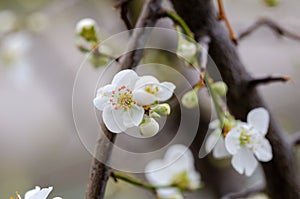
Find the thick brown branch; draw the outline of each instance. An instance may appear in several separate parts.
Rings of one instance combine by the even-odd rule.
[[[120,9],[121,18],[124,22],[125,25],[128,30],[130,30],[134,27],[133,26],[128,17],[128,11],[129,1],[131,0],[119,0],[119,2],[113,6],[115,7],[113,8]]]
[[[224,21],[229,32],[231,38],[233,42],[234,42],[237,46],[238,42],[237,38],[229,21],[225,12],[225,9],[223,4],[223,0],[218,0],[218,4],[219,10],[218,20],[224,20]]]
[[[291,145],[295,146],[300,144],[300,132],[297,132],[295,133],[290,136]]]
[[[258,19],[254,24],[249,27],[239,35],[238,40],[241,40],[248,36],[259,28],[263,26],[269,27],[272,30],[278,35],[280,36],[284,36],[292,39],[300,41],[300,35],[299,35],[288,30],[282,27],[277,23],[267,18],[260,18],[262,19]]]
[[[255,87],[261,85],[272,83],[279,82],[286,82],[290,80],[292,78],[285,76],[265,76],[267,77],[255,78],[251,79],[248,84],[248,88],[250,88],[250,89]]]
[[[185,1],[171,0],[177,13],[185,20],[190,28],[198,39],[202,36],[208,34],[211,39],[209,50],[209,54],[217,66],[222,76],[223,81],[229,86],[227,97],[228,107],[233,115],[238,119],[245,120],[248,113],[251,109],[258,107],[267,107],[256,88],[249,90],[247,88],[247,82],[252,79],[250,75],[246,70],[238,55],[236,48],[228,37],[224,29],[216,19],[216,13],[213,4],[211,0],[187,0]],[[273,154],[273,159],[269,162],[262,164],[266,178],[266,190],[272,199],[277,199],[288,198],[295,199],[300,198],[300,187],[299,174],[293,149],[285,134],[279,126],[270,112],[270,124],[267,136],[272,146]]]
[[[86,199],[103,199],[107,182],[110,175],[110,169],[105,164],[109,159],[112,150],[113,144],[116,138],[116,134],[111,132],[102,124],[103,133],[100,133],[95,150],[94,158],[92,162],[91,167],[89,181],[86,193]],[[158,18],[156,17],[157,10],[160,10],[161,0],[148,0],[145,4],[137,23],[132,35],[129,41],[128,45],[128,49],[130,52],[123,56],[120,60],[121,69],[126,69],[135,67],[138,64],[142,57],[142,50],[135,50],[143,47],[146,41],[147,33],[143,28],[149,26],[154,26]]]
[[[228,194],[222,197],[222,199],[236,199],[245,198],[252,195],[260,192],[264,192],[265,188],[262,186],[258,187],[254,187],[254,188],[239,192],[231,193]]]

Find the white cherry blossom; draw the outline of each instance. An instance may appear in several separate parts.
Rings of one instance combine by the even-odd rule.
[[[138,105],[136,101],[133,98],[133,90],[136,82],[139,78],[137,74],[132,70],[123,70],[116,74],[113,79],[111,84],[105,86],[98,89],[96,98],[94,99],[94,103],[95,107],[103,112],[102,117],[103,117],[103,121],[109,130],[115,133],[119,133],[124,131],[129,128],[134,126],[138,126],[142,121],[144,115],[144,111],[143,107]]]
[[[232,128],[229,132],[225,138],[225,146],[229,153],[233,155],[232,161],[231,162],[235,170],[241,174],[245,173],[247,176],[251,176],[255,170],[258,164],[258,160],[264,162],[269,162],[272,158],[272,150],[271,146],[269,142],[265,137],[267,133],[269,124],[269,115],[266,109],[262,108],[256,108],[249,112],[247,119],[247,123],[243,122],[239,122],[236,127]]]
[[[157,101],[165,101],[171,98],[176,87],[173,83],[169,82],[164,82],[160,83],[155,77],[151,76],[143,76],[136,82],[135,87],[135,89],[133,93],[133,96],[137,103],[141,105],[150,105]]]
[[[151,184],[157,186],[162,186],[175,185],[178,187],[170,188],[162,188],[157,191],[159,198],[166,199],[184,199],[180,189],[187,190],[192,190],[196,189],[200,187],[200,177],[199,173],[195,169],[193,156],[190,150],[184,145],[177,144],[170,147],[167,151],[163,159],[154,160],[148,163],[145,169],[146,177]]]
[[[53,189],[53,187],[43,188],[42,189],[38,186],[37,185],[34,189],[30,190],[25,193],[24,199],[47,199],[48,196]],[[17,199],[22,199],[22,198],[18,193],[17,195]],[[60,197],[55,197],[52,199],[63,199]]]

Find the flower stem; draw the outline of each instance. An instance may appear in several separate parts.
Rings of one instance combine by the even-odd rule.
[[[146,183],[144,183],[139,180],[129,176],[125,175],[121,173],[116,172],[112,172],[110,176],[116,180],[121,180],[130,184],[146,189],[150,190],[155,192],[155,191],[159,189],[170,188],[175,187],[174,185],[170,185],[156,186]]]

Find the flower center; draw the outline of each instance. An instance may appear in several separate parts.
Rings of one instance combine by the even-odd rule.
[[[112,95],[109,101],[110,101],[111,105],[117,110],[121,108],[124,110],[127,110],[127,108],[132,108],[132,105],[137,103],[133,99],[132,90],[128,88],[125,86],[120,86],[116,91],[112,91]]]
[[[241,134],[240,137],[240,144],[243,146],[250,143],[251,142],[251,138],[250,134],[247,133],[246,129],[242,128]]]
[[[188,189],[189,187],[189,183],[188,174],[186,170],[184,171],[183,171],[179,173],[173,177],[171,182],[173,182],[170,184],[175,185],[180,188],[183,189]]]
[[[145,87],[145,91],[153,95],[157,93],[159,90],[158,86],[154,85],[148,85]]]

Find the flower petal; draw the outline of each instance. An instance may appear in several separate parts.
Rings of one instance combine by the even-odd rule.
[[[133,94],[133,98],[138,104],[143,106],[145,105],[149,105],[153,104],[156,100],[156,97],[153,95],[147,92],[142,89],[137,89],[139,90],[134,90]]]
[[[110,85],[107,85],[98,89],[97,94],[93,101],[94,105],[97,109],[102,111],[107,104],[109,103],[109,99],[111,98],[112,92],[115,88],[113,85],[109,84]]]
[[[241,123],[229,131],[225,138],[225,146],[228,152],[233,155],[237,153],[240,148],[240,136],[242,129],[241,130],[243,123]]]
[[[155,77],[151,76],[143,76],[138,79],[140,80],[137,80],[134,88],[136,89],[140,89],[147,85],[152,84],[158,86],[159,84],[159,82]]]
[[[25,193],[24,199],[29,199],[41,190],[39,186],[36,186],[34,189],[30,190]]]
[[[184,198],[180,191],[178,190],[180,189],[174,188],[168,188],[166,189],[161,189],[157,190],[157,194],[159,195],[159,198],[166,199],[184,199]]]
[[[263,162],[267,162],[271,160],[273,156],[272,153],[272,148],[268,140],[264,138],[263,137],[260,141],[259,139],[259,143],[254,146],[254,153],[258,160],[262,161]]]
[[[133,89],[136,82],[139,78],[136,72],[132,70],[128,69],[127,70],[123,70],[117,73],[114,77],[112,81],[112,85],[117,86],[115,87],[126,86],[128,88]]]
[[[269,124],[269,114],[267,110],[263,108],[256,108],[252,110],[248,113],[247,119],[247,123],[248,123],[254,127],[254,128],[258,130],[265,136],[268,130]]]
[[[161,185],[167,185],[170,183],[172,176],[168,173],[166,167],[165,169],[166,164],[164,160],[153,160],[146,165],[145,171],[145,175],[147,179],[151,184],[160,186]]]
[[[52,191],[53,187],[49,187],[47,188],[42,188],[42,189],[37,191],[36,193],[35,191],[35,194],[30,196],[26,195],[28,192],[25,194],[25,198],[23,199],[46,199],[50,193]]]
[[[118,110],[112,109],[114,108],[110,106],[106,106],[103,111],[102,118],[103,116],[103,121],[106,126],[111,132],[118,133],[125,131],[127,129],[124,124],[123,121],[122,115],[123,117],[122,111],[124,110]]]
[[[132,104],[132,108],[128,108],[123,114],[123,122],[125,126],[129,128],[135,126],[139,126],[142,121],[144,114],[144,110],[141,106],[133,105]]]
[[[231,155],[227,150],[225,146],[225,139],[222,137],[220,137],[217,142],[213,150],[213,156],[218,159],[223,158],[229,157]]]
[[[211,151],[215,146],[218,141],[219,138],[220,140],[221,134],[221,129],[217,129],[215,130],[210,134],[206,140],[205,147],[205,149],[207,153],[211,152]]]
[[[176,87],[173,83],[169,82],[163,82],[159,84],[159,90],[156,94],[156,97],[158,101],[165,101],[172,97],[174,91]]]
[[[220,120],[218,119],[215,120],[209,123],[209,129],[213,129],[220,128]]]
[[[155,135],[159,132],[159,125],[155,119],[151,118],[146,118],[144,123],[140,125],[140,130],[141,134],[145,137],[151,137]]]
[[[238,153],[234,155],[231,162],[233,167],[237,172],[241,174],[245,173],[247,177],[248,176],[251,176],[255,170],[258,164],[258,163],[253,154],[248,148],[242,147],[238,152]]]

